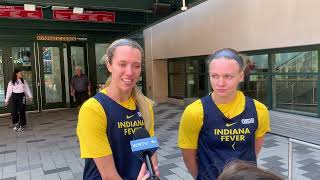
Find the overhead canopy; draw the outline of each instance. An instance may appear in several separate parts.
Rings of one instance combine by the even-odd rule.
[[[47,33],[51,31],[60,32],[63,34],[67,33],[86,34],[92,33],[97,35],[118,37],[125,36],[154,22],[171,14],[180,9],[182,2],[181,0],[107,0],[96,0],[92,1],[84,0],[49,0],[51,1],[43,0],[2,0],[0,5],[11,6],[22,6],[25,4],[32,4],[42,8],[43,15],[43,19],[32,19],[10,18],[0,18],[0,34],[20,33],[19,31],[34,33]],[[82,8],[86,11],[94,11],[115,12],[115,22],[101,22],[71,21],[73,20],[60,21],[53,18],[53,9],[58,8],[56,6],[61,6],[70,10],[76,7]],[[186,0],[187,4],[196,0]]]

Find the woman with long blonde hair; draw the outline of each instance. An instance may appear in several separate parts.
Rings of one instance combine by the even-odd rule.
[[[143,56],[143,51],[140,45],[134,41],[127,39],[120,39],[112,43],[107,50],[106,56],[107,58],[106,62],[108,71],[112,74],[106,83],[106,88],[84,103],[80,110],[77,130],[80,146],[81,158],[85,158],[85,166],[83,179],[87,180],[96,179],[106,179],[110,180],[117,179],[137,179],[140,170],[142,166],[142,161],[131,152],[130,142],[133,138],[134,132],[139,128],[146,128],[152,137],[154,134],[154,119],[152,101],[145,97],[139,90],[136,85],[141,73],[141,67]],[[157,173],[159,175],[156,154],[151,158]]]

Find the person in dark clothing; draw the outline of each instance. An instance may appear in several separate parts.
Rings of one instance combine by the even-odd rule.
[[[82,75],[82,70],[80,66],[77,66],[75,71],[76,75],[72,77],[71,82],[71,96],[73,96],[75,97],[77,106],[81,106],[91,95],[91,89],[89,80],[87,76],[83,74]]]
[[[22,78],[22,74],[20,70],[14,70],[12,77],[12,80],[8,83],[6,97],[5,101],[5,105],[7,106],[10,99],[10,103],[12,107],[12,122],[14,126],[13,129],[16,131],[23,131],[25,127],[26,123],[25,106],[26,108],[26,99],[25,95],[26,93],[32,103],[32,95],[30,91],[29,87],[26,81]]]

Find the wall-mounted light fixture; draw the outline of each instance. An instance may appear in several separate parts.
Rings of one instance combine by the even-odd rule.
[[[70,8],[66,6],[52,6],[52,10],[65,10]]]
[[[73,9],[73,13],[76,14],[83,14],[84,10],[84,8],[74,7]]]
[[[182,0],[183,7],[182,5],[181,9],[182,11],[186,11],[188,9],[186,5],[185,0]]]
[[[36,9],[36,5],[32,4],[24,4],[24,10],[29,11],[35,11]]]

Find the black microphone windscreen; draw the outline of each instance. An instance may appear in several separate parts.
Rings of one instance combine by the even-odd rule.
[[[148,131],[144,128],[139,128],[138,130],[137,128],[133,136],[133,138],[134,140],[146,138],[150,137],[150,135]]]

